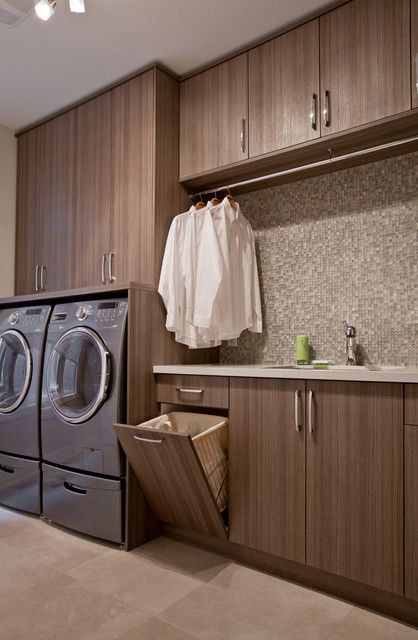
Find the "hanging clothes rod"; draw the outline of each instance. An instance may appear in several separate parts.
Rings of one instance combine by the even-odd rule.
[[[214,187],[210,189],[203,190],[199,190],[188,196],[191,198],[208,194],[213,194],[225,190],[231,190],[243,186],[254,184],[276,178],[304,171],[310,169],[319,167],[356,157],[360,157],[367,154],[391,148],[402,146],[418,140],[418,136],[414,136],[408,138],[394,141],[380,145],[334,157],[332,154],[332,149],[328,149],[329,158],[327,159],[296,167],[257,177],[221,186]]]

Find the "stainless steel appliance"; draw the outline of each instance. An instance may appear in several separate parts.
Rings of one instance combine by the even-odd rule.
[[[39,514],[41,513],[40,476],[40,453],[39,400],[41,388],[43,358],[46,330],[51,309],[49,306],[35,306],[26,308],[17,308],[0,311],[0,504]]]
[[[43,460],[43,509],[45,517],[60,524],[79,531],[117,542],[123,542],[122,521],[124,458],[112,425],[124,418],[125,408],[124,388],[125,376],[125,330],[127,315],[127,299],[108,299],[56,305],[51,317],[46,341],[41,414],[41,425]]]

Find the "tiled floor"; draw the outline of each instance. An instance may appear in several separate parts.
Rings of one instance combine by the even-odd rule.
[[[21,515],[0,507],[0,640],[197,640],[418,640],[418,631],[335,599],[231,562],[220,556],[169,540],[160,538],[128,554],[110,545],[101,544],[48,525],[37,518]]]

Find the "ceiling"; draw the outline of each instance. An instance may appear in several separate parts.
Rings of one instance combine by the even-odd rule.
[[[67,0],[58,0],[54,17],[45,23],[32,14],[14,28],[0,26],[0,123],[13,129],[18,129],[44,117],[149,63],[158,60],[179,74],[184,74],[281,28],[297,21],[330,4],[328,0],[85,0],[87,14],[70,14]]]

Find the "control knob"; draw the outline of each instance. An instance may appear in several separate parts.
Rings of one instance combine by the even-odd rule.
[[[91,315],[91,311],[88,307],[84,306],[81,306],[77,309],[76,316],[80,321],[84,320],[89,316]]]
[[[15,312],[9,316],[8,320],[12,325],[16,324],[19,320],[19,314]]]

